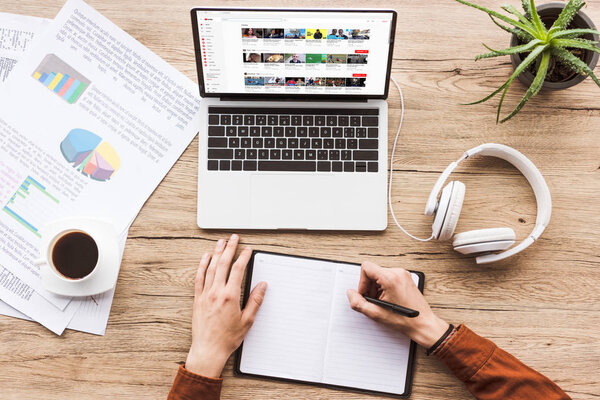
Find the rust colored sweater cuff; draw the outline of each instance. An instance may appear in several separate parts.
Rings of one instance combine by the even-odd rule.
[[[184,366],[180,365],[178,372],[167,399],[170,400],[195,400],[199,399],[208,400],[218,400],[220,396],[223,378],[212,378],[201,376],[186,370]]]

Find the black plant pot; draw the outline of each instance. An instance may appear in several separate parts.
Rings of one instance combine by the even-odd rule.
[[[536,9],[542,21],[549,27],[558,17],[565,5],[564,3],[553,2],[540,5]],[[583,81],[587,76],[575,73],[570,78],[560,82],[554,82],[544,81],[543,88],[557,90],[569,88]],[[596,29],[595,25],[589,17],[580,10],[574,18],[570,26],[574,28],[587,29]],[[584,60],[589,67],[593,70],[596,66],[599,58],[599,54],[591,51],[586,50]],[[526,70],[517,77],[522,83],[529,87],[534,79],[534,75],[530,72]],[[522,54],[512,54],[510,58],[515,69],[523,60]],[[520,44],[519,39],[513,34],[510,45],[512,47]],[[593,35],[589,34],[582,37],[591,40],[598,41],[598,35]]]

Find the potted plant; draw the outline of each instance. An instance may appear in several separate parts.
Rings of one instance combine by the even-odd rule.
[[[475,60],[507,55],[511,56],[514,71],[506,82],[491,94],[478,101],[469,104],[476,104],[484,102],[501,92],[496,121],[505,122],[517,114],[530,98],[536,95],[542,87],[553,89],[563,89],[577,84],[589,75],[600,88],[600,82],[593,71],[597,63],[600,52],[598,45],[598,32],[590,19],[580,10],[586,3],[582,0],[570,0],[566,3],[551,3],[536,7],[533,0],[522,0],[523,14],[514,7],[506,4],[501,8],[512,16],[510,17],[464,0],[455,1],[486,12],[497,26],[512,34],[511,47],[501,50],[495,50],[483,44],[490,52],[476,56]],[[500,120],[500,113],[504,99],[509,87],[517,77],[525,84],[529,86],[521,101],[509,115]]]

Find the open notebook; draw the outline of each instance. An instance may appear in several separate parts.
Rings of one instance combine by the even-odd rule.
[[[266,296],[253,325],[237,353],[235,372],[239,374],[275,378],[406,396],[410,394],[415,346],[406,336],[373,321],[350,308],[346,293],[347,289],[358,287],[361,266],[354,264],[255,251],[249,266],[244,298],[247,299],[251,289],[263,280],[269,283]],[[415,283],[422,291],[424,275],[420,273],[411,273]]]

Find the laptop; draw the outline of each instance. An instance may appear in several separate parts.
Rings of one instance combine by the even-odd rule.
[[[392,10],[359,10],[206,8],[200,7],[191,10],[198,78],[203,110],[199,139],[198,206],[197,224],[201,229],[384,230],[387,225],[387,99],[397,13]]]

